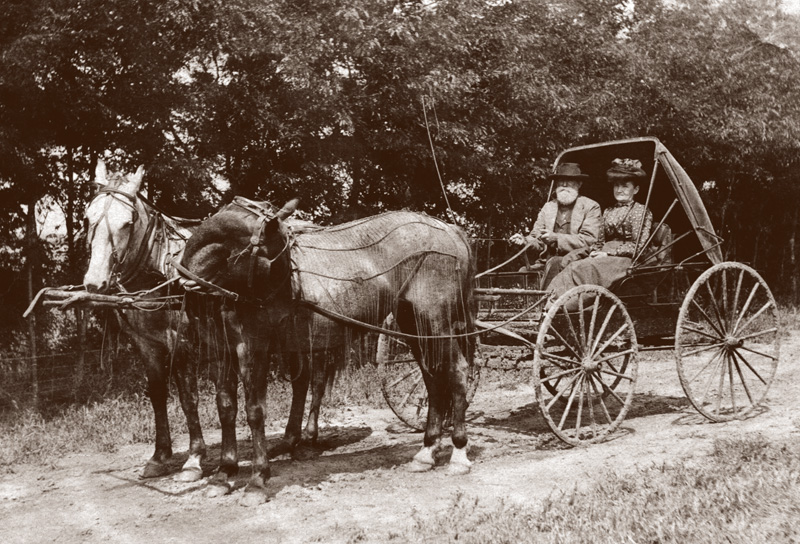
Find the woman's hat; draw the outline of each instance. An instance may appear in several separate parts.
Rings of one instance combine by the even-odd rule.
[[[549,179],[554,180],[564,180],[583,181],[590,177],[582,172],[578,163],[560,163],[557,167],[555,172],[549,176]]]
[[[645,171],[641,167],[641,162],[634,159],[623,159],[617,158],[612,161],[612,167],[606,172],[608,181],[613,183],[619,181],[632,181],[636,183],[640,183],[645,179],[646,175]]]

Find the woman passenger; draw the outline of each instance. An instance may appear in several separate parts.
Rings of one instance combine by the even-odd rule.
[[[627,159],[615,159],[607,173],[607,180],[613,184],[613,193],[616,203],[604,211],[603,239],[587,258],[572,263],[559,273],[550,283],[549,288],[556,298],[575,286],[585,284],[599,285],[608,288],[616,281],[625,277],[634,257],[643,247],[649,237],[652,226],[652,213],[642,204],[633,200],[646,176],[639,160]]]

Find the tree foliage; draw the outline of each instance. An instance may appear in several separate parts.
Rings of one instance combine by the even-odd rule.
[[[96,157],[103,155],[123,170],[145,164],[148,194],[162,208],[177,215],[203,216],[236,194],[279,201],[300,195],[303,207],[322,222],[333,222],[390,209],[411,208],[449,218],[448,205],[473,236],[501,238],[530,225],[545,196],[541,183],[556,154],[567,146],[649,134],[660,138],[700,184],[731,258],[756,263],[779,293],[798,298],[797,288],[782,280],[796,276],[794,240],[797,229],[800,116],[798,19],[781,11],[777,0],[698,0],[686,4],[656,0],[503,0],[346,0],[6,0],[0,20],[0,187],[5,273],[17,278],[24,260],[25,218],[33,203],[56,202],[64,212],[70,256],[54,277],[37,272],[37,281],[79,282],[82,265],[79,220],[92,189],[90,181]],[[54,248],[40,242],[40,266],[55,257]]]

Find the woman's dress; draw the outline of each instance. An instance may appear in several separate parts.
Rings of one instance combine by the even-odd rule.
[[[574,286],[585,284],[599,285],[608,288],[615,282],[625,277],[635,255],[642,250],[650,235],[652,224],[652,213],[640,203],[634,201],[626,204],[617,204],[605,210],[603,215],[604,223],[604,240],[598,251],[609,253],[606,257],[590,257],[573,262],[565,268],[553,279],[548,288],[557,298]],[[640,224],[642,232],[639,236]]]

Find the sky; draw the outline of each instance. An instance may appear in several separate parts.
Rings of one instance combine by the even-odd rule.
[[[783,0],[782,5],[787,12],[792,13],[800,13],[800,0]]]

